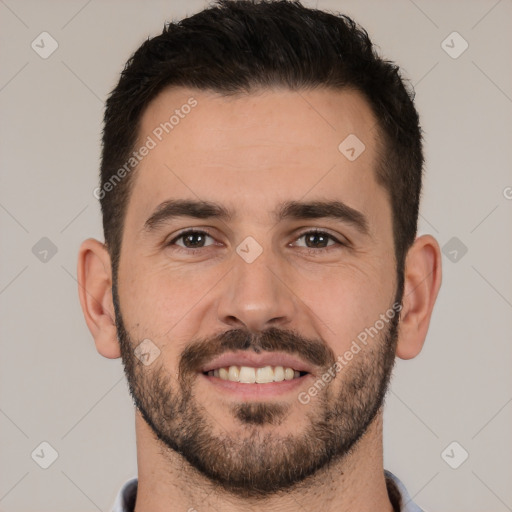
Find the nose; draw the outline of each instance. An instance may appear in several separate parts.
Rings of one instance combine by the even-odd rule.
[[[277,261],[270,249],[263,251],[254,261],[248,262],[237,254],[234,257],[233,270],[227,274],[222,286],[217,312],[219,321],[232,328],[243,328],[252,332],[258,332],[271,327],[280,327],[284,328],[291,323],[297,308],[297,298],[293,292],[293,287],[287,278],[285,266]]]

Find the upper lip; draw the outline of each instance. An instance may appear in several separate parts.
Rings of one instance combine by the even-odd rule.
[[[311,365],[292,355],[278,352],[266,352],[258,354],[253,352],[244,352],[232,353],[225,353],[213,359],[202,367],[201,372],[206,372],[224,367],[237,366],[257,367],[272,366],[276,366],[289,367],[295,370],[305,372],[312,373],[313,370]]]

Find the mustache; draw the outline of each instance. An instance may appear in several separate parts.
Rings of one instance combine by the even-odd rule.
[[[199,371],[203,366],[215,357],[227,352],[237,351],[272,352],[278,351],[294,355],[318,367],[329,367],[335,364],[336,358],[331,348],[322,339],[309,339],[292,330],[285,330],[272,327],[258,333],[254,333],[241,329],[233,329],[222,333],[212,338],[200,340],[189,345],[182,353],[179,366],[179,374],[183,376]]]

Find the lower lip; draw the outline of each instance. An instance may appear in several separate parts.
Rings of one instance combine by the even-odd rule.
[[[266,383],[240,383],[222,379],[218,377],[209,376],[202,373],[199,375],[215,388],[222,392],[233,395],[242,400],[260,398],[267,398],[281,395],[292,392],[297,392],[304,386],[306,381],[311,377],[311,374],[307,374],[301,377],[290,380],[286,380],[278,382]]]

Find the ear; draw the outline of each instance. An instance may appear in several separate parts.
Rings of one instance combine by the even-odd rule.
[[[104,244],[94,239],[88,239],[81,244],[79,251],[77,273],[79,288],[79,297],[86,323],[95,341],[97,351],[106,358],[117,358],[121,356],[116,327],[112,295],[112,277],[110,256]]]
[[[403,303],[401,314],[399,337],[397,346],[396,355],[402,359],[411,359],[418,355],[422,348],[426,337],[434,304],[440,288],[442,279],[441,262],[441,253],[437,241],[430,235],[424,235],[417,238],[407,253],[405,265],[405,277]]]

